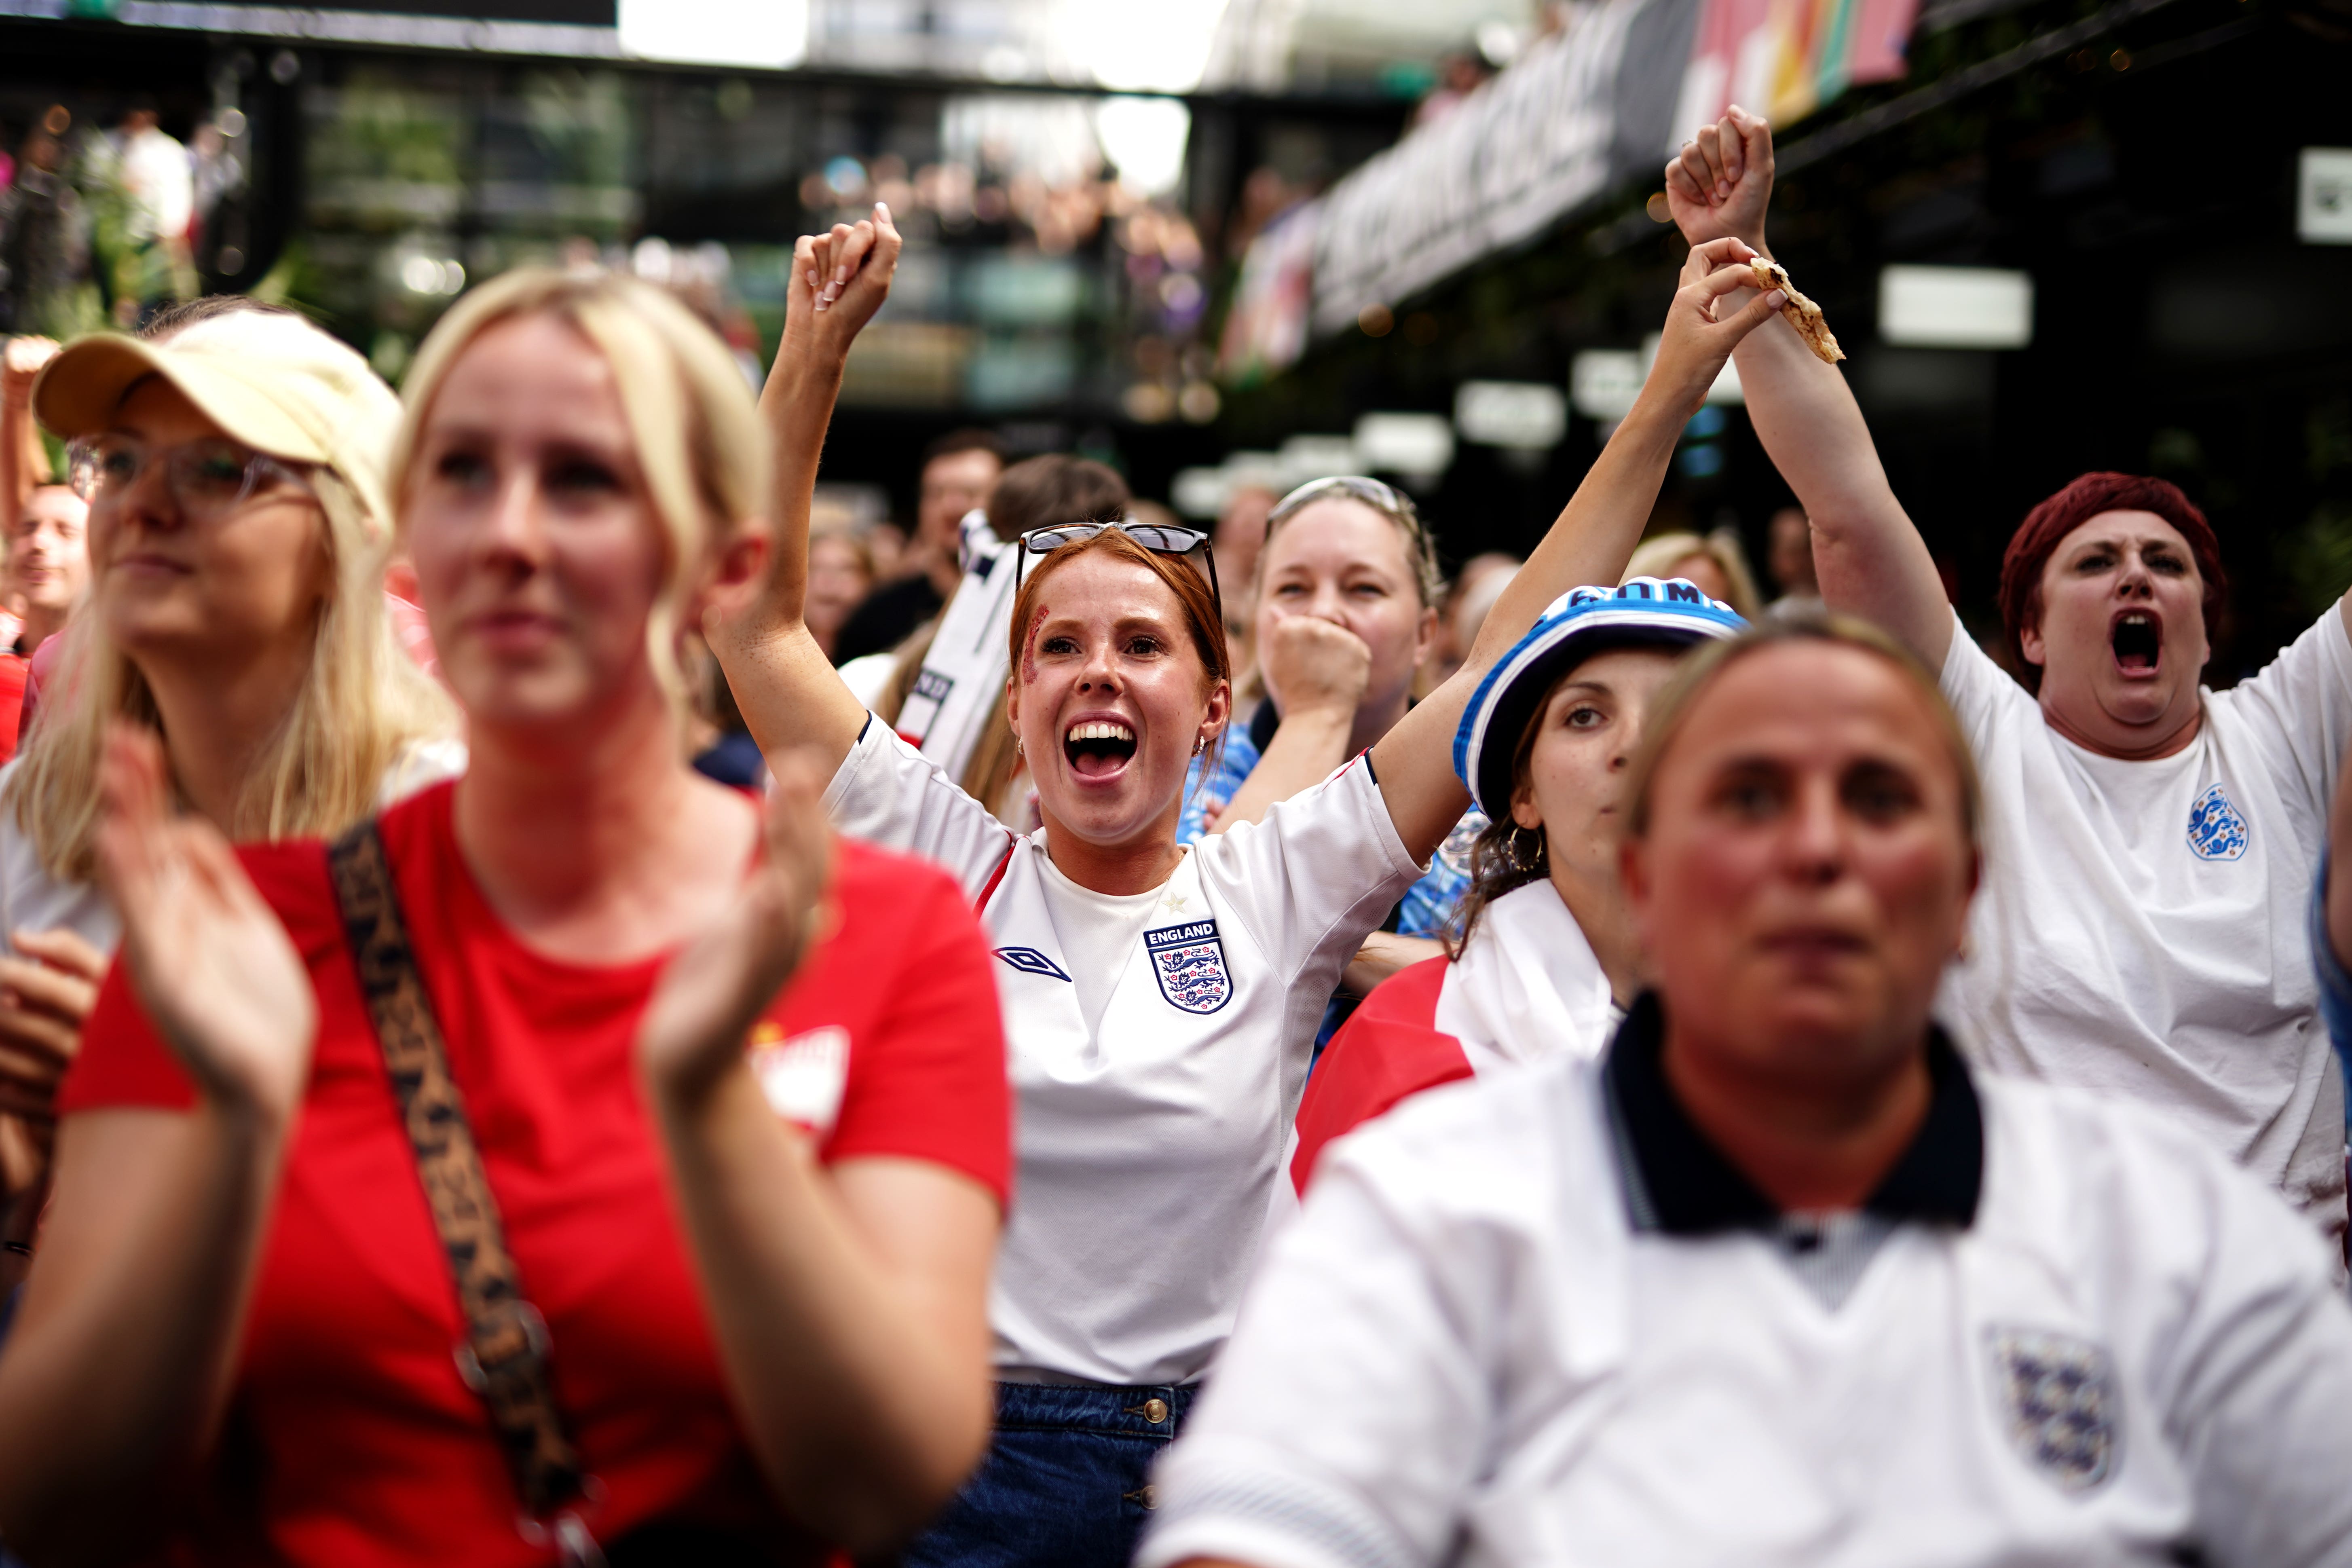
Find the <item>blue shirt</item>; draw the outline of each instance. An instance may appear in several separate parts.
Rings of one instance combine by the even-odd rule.
[[[1187,776],[1185,802],[1175,835],[1180,845],[1192,845],[1209,836],[1208,813],[1228,804],[1258,764],[1278,722],[1270,703],[1263,703],[1248,726],[1229,727],[1213,769],[1204,769],[1205,758],[1194,758]],[[1475,805],[1465,814],[1432,858],[1431,868],[1403,895],[1392,930],[1402,935],[1433,938],[1441,934],[1470,885],[1469,856],[1472,844],[1489,821]]]

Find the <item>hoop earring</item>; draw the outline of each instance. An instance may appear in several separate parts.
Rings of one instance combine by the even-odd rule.
[[[1506,840],[1507,850],[1514,870],[1522,873],[1531,873],[1544,869],[1545,842],[1539,830],[1530,830],[1514,824]]]

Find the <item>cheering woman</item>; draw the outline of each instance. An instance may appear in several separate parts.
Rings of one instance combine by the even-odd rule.
[[[1966,960],[1954,973],[1946,1016],[1990,1066],[2127,1096],[2162,1108],[2278,1188],[2339,1242],[2347,1228],[2343,1086],[2321,1024],[2304,905],[2325,836],[2330,789],[2352,725],[2352,599],[2333,605],[2263,672],[2219,694],[2200,686],[2226,591],[2216,536],[2200,511],[2168,482],[2119,474],[2085,474],[2033,509],[2011,540],[2001,569],[2000,612],[2020,684],[1983,653],[1956,619],[1927,546],[1893,493],[1844,379],[1780,323],[1743,342],[1738,363],[1758,435],[1811,516],[1821,589],[1829,605],[1876,621],[1935,669],[1983,768],[1996,858]],[[1669,202],[1693,242],[1736,235],[1761,252],[1773,165],[1764,122],[1738,111],[1698,137],[1668,169]]]
[[[784,341],[764,399],[780,454],[778,568],[770,595],[713,636],[753,731],[771,751],[812,746],[833,766],[826,799],[843,831],[925,854],[950,868],[982,910],[996,955],[1017,1104],[1019,1194],[996,1269],[991,1307],[999,1390],[997,1442],[981,1474],[909,1560],[924,1563],[1124,1564],[1150,1500],[1146,1473],[1228,1332],[1240,1285],[1253,1263],[1318,1019],[1340,970],[1413,880],[1468,802],[1447,764],[1447,742],[1471,689],[1549,600],[1580,581],[1614,578],[1648,513],[1676,436],[1736,340],[1764,310],[1715,321],[1710,284],[1679,291],[1643,397],[1487,622],[1467,667],[1324,784],[1188,849],[1175,837],[1188,764],[1217,745],[1231,709],[1230,676],[1213,563],[1192,531],[1097,524],[1033,530],[1018,545],[1008,714],[1034,780],[1044,827],[1017,838],[858,705],[801,625],[805,520],[818,456],[851,338],[885,298],[899,239],[880,210],[873,221],[800,243]]]
[[[1965,742],[1927,673],[1874,628],[1794,622],[1702,648],[1657,706],[1628,785],[1622,872],[1654,990],[1639,998],[1600,1062],[1571,1056],[1423,1096],[1328,1151],[1300,1219],[1274,1243],[1212,1386],[1159,1475],[1160,1515],[1138,1568],[1732,1563],[1812,1567],[2184,1562],[2297,1568],[2352,1561],[2352,1321],[2318,1243],[2275,1196],[2186,1131],[2118,1100],[1973,1073],[1928,1016],[1979,877],[1978,792]]]
[[[984,1294],[1009,1161],[1003,1056],[986,952],[961,893],[933,868],[853,845],[829,849],[810,772],[781,754],[770,812],[687,766],[680,632],[764,577],[766,459],[754,405],[726,348],[670,296],[628,279],[524,268],[475,291],[436,326],[413,367],[390,487],[443,670],[468,721],[470,768],[335,839],[232,851],[211,822],[173,811],[157,744],[120,725],[105,742],[96,853],[126,934],[61,1097],[58,1196],[19,1321],[0,1360],[0,1533],[37,1560],[129,1555],[160,1530],[176,1561],[316,1564],[780,1563],[891,1549],[950,1496],[983,1447],[989,1417]]]

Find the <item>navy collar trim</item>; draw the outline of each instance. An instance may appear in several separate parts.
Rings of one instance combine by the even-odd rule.
[[[1609,1047],[1603,1071],[1622,1165],[1641,1189],[1632,1205],[1641,1226],[1685,1237],[1778,1226],[1782,1212],[1724,1156],[1687,1117],[1662,1070],[1663,1009],[1654,993],[1644,993],[1634,1004]],[[1927,1045],[1932,1101],[1916,1135],[1862,1207],[1891,1220],[1970,1226],[1983,1186],[1984,1138],[1981,1108],[1967,1068],[1942,1031],[1931,1026]]]

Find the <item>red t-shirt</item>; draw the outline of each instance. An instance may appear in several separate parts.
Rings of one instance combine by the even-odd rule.
[[[554,1560],[517,1531],[518,1497],[479,1400],[460,1380],[451,1352],[463,1336],[455,1291],[350,957],[320,843],[245,847],[238,854],[309,963],[321,1014],[312,1076],[279,1192],[247,1321],[229,1423],[203,1485],[205,1518],[186,1525],[179,1553],[196,1562],[522,1566]],[[593,969],[539,956],[499,922],[462,862],[452,830],[453,786],[443,784],[386,812],[381,825],[407,924],[527,1294],[550,1324],[554,1394],[604,1496],[587,1521],[607,1542],[650,1520],[752,1528],[778,1542],[780,1560],[823,1554],[780,1521],[737,1425],[636,1082],[633,1036],[665,960]],[[763,1088],[822,1136],[823,1160],[911,1156],[967,1174],[1003,1200],[1010,1177],[1010,1109],[1000,1016],[985,938],[953,880],[927,864],[844,841],[832,893],[841,916],[752,1035]],[[192,1104],[192,1085],[140,1010],[119,964],[105,981],[59,1110]]]
[[[1324,1146],[1415,1093],[1475,1074],[1458,1039],[1435,1028],[1433,1016],[1452,961],[1439,956],[1410,965],[1376,986],[1335,1034],[1312,1071],[1295,1121],[1297,1142],[1290,1167],[1295,1190],[1304,1197]]]
[[[0,651],[0,763],[14,757],[20,737],[20,725],[30,663],[29,658],[12,652]]]

